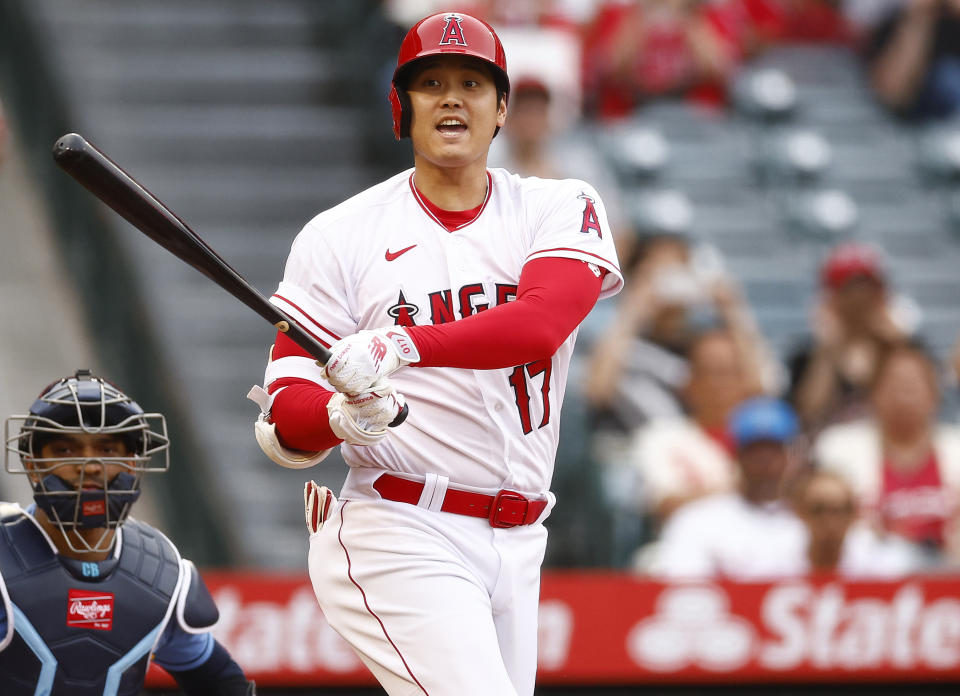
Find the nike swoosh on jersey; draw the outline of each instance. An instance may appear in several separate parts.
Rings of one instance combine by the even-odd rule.
[[[388,262],[396,259],[403,254],[417,246],[417,244],[415,244],[395,252],[391,252],[390,249],[386,250],[385,257]]]

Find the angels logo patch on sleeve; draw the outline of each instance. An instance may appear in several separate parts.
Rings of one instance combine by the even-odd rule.
[[[580,232],[587,234],[595,231],[599,238],[602,238],[602,231],[601,227],[594,203],[594,199],[582,191],[578,198],[584,200],[585,204]]]

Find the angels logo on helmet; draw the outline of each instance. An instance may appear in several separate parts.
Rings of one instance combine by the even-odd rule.
[[[460,15],[452,13],[444,17],[446,23],[440,40],[438,45],[457,45],[465,47],[468,45],[464,38],[461,24],[462,20]]]

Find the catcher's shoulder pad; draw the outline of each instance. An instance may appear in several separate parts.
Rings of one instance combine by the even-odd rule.
[[[219,622],[219,612],[215,602],[198,571],[192,562],[184,559],[184,583],[179,596],[176,612],[178,622],[183,629],[190,633],[200,633],[209,631]]]
[[[6,586],[2,570],[4,564],[0,558],[0,611],[0,617],[3,621],[0,628],[4,629],[0,636],[0,651],[5,650],[13,640],[15,630],[13,608]],[[17,503],[0,502],[0,524],[12,522],[22,517],[25,513]],[[14,552],[10,537],[6,535],[4,531],[0,529],[0,554],[6,553],[10,554]]]
[[[13,520],[19,518],[24,514],[24,510],[16,503],[0,501],[0,522]]]

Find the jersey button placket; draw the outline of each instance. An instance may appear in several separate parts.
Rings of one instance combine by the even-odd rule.
[[[449,256],[455,268],[460,272],[465,273],[469,272],[469,268],[466,250],[466,240],[460,236],[452,236],[449,248]]]

